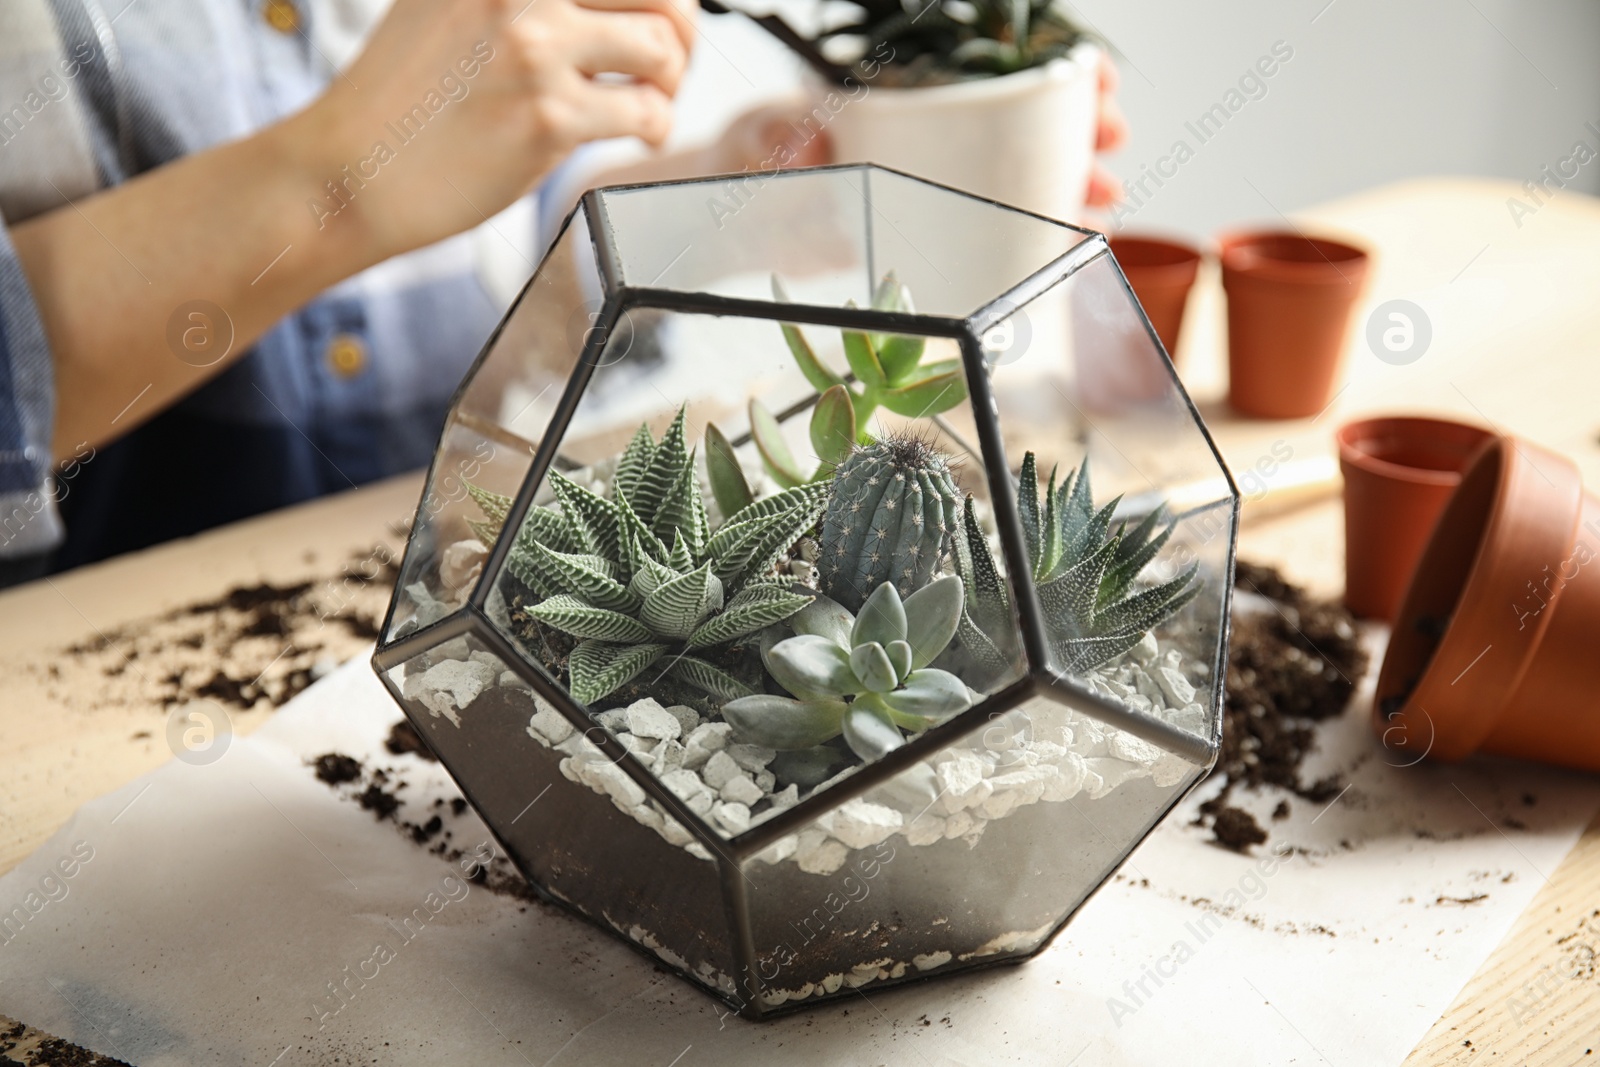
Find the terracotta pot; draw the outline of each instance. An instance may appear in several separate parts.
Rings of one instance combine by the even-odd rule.
[[[1361,294],[1368,267],[1368,254],[1358,247],[1325,238],[1307,238],[1291,232],[1255,232],[1220,237],[1223,280],[1228,306],[1230,404],[1243,414],[1266,418],[1302,418],[1320,414],[1333,396],[1352,311]]]
[[[1171,359],[1176,362],[1182,322],[1189,292],[1192,288],[1202,256],[1199,250],[1187,244],[1150,237],[1122,236],[1109,240],[1111,250]]]
[[[1476,454],[1430,537],[1399,611],[1376,690],[1375,727],[1389,746],[1454,761],[1479,750],[1600,771],[1600,660],[1594,641],[1600,624],[1600,500],[1585,491],[1572,461],[1525,441],[1495,437]]]
[[[1336,434],[1344,483],[1346,605],[1358,616],[1392,620],[1431,531],[1458,484],[1461,471],[1492,433],[1478,427],[1437,419],[1417,417],[1385,417],[1357,421],[1343,426]]]

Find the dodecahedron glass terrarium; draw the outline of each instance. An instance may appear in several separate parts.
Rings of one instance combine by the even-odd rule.
[[[1238,495],[1102,236],[871,166],[592,191],[585,197],[458,394],[433,465],[374,666],[528,879],[543,893],[620,936],[753,1018],[873,987],[1029,956],[1040,949],[1215,760]]]

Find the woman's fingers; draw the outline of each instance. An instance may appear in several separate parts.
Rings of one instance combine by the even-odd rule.
[[[658,148],[666,139],[672,127],[671,97],[652,84],[596,81],[584,81],[571,91],[572,117],[581,141],[635,136]]]
[[[688,62],[688,54],[671,24],[658,14],[629,11],[599,12],[579,7],[575,12],[570,60],[580,72],[591,77],[608,73],[627,75],[653,85],[670,96],[676,93]]]
[[[694,0],[572,0],[576,6],[600,12],[617,12],[621,11],[655,15],[666,19],[671,25],[685,51],[691,50],[698,32],[695,23],[698,8]]]

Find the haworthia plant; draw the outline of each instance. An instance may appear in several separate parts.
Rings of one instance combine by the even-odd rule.
[[[893,584],[885,582],[875,588],[856,615],[822,595],[788,620],[795,635],[763,647],[763,659],[772,677],[791,695],[751,694],[724,704],[723,714],[739,740],[781,750],[807,750],[842,735],[852,751],[863,760],[874,760],[905,743],[902,730],[918,733],[972,706],[967,686],[952,673],[929,666],[953,638],[963,611],[963,583],[958,576],[948,575],[928,584],[903,602]]]
[[[775,561],[816,524],[824,506],[825,486],[805,486],[747,503],[712,532],[695,469],[696,455],[687,446],[682,409],[659,443],[643,425],[618,461],[608,496],[600,496],[552,470],[548,476],[558,507],[531,507],[506,558],[506,570],[541,598],[525,611],[532,618],[579,641],[566,659],[571,694],[590,705],[654,668],[722,700],[751,692],[746,684],[705,658],[705,654],[790,617],[812,600],[769,577]],[[485,514],[480,535],[497,536],[511,501],[475,488],[469,490]]]
[[[821,591],[850,610],[859,610],[867,595],[885,581],[892,582],[904,598],[933,579],[947,554],[958,522],[959,496],[946,458],[922,439],[896,436],[854,450],[835,472],[823,522],[818,577]]]
[[[1149,632],[1185,606],[1200,591],[1196,563],[1166,582],[1141,586],[1139,576],[1172,536],[1174,526],[1159,507],[1132,526],[1112,521],[1120,497],[1097,509],[1093,504],[1088,459],[1058,484],[1054,469],[1041,497],[1034,453],[1028,452],[1021,467],[1017,496],[1024,543],[1044,616],[1055,669],[1078,674],[1129,651]],[[956,539],[956,569],[967,583],[968,595],[956,641],[961,669],[975,685],[1004,675],[1017,655],[1017,636],[1009,596],[969,497],[965,506],[962,532]]]

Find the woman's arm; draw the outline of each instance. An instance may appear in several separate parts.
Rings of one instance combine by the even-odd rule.
[[[670,101],[684,69],[693,32],[688,16],[670,0],[399,0],[364,52],[323,98],[303,112],[250,137],[187,158],[12,228],[11,236],[50,341],[56,376],[55,454],[68,457],[79,442],[103,443],[161,410],[225,367],[284,315],[329,286],[379,261],[474,226],[523,195],[572,148],[586,140],[631,135],[659,145],[670,126]]]

